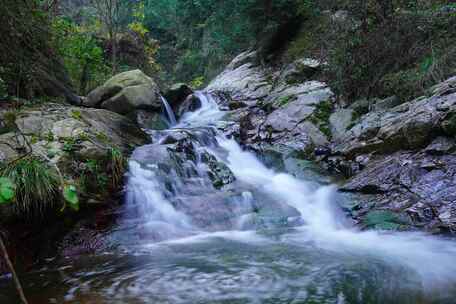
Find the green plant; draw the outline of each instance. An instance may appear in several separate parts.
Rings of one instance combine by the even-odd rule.
[[[105,144],[109,143],[110,141],[109,137],[104,133],[102,132],[96,132],[95,136],[96,138],[96,139]]]
[[[54,137],[54,133],[53,135],[52,131],[49,130],[44,136],[44,140],[46,140],[48,142],[53,142],[55,138]]]
[[[329,127],[329,119],[333,110],[333,106],[332,102],[329,100],[327,101],[321,102],[317,104],[315,109],[309,120],[318,127],[319,127],[320,131],[328,137],[330,138],[332,136],[331,131]]]
[[[76,138],[68,137],[69,138],[64,138],[63,146],[62,150],[65,152],[70,153],[72,153],[77,150],[77,140]]]
[[[202,87],[205,81],[205,77],[203,76],[199,76],[195,78],[190,82],[190,87],[194,89],[198,89]]]
[[[15,195],[16,186],[15,185],[11,179],[5,177],[1,177],[0,180],[0,205],[5,204],[10,202],[14,199]]]
[[[0,175],[7,178],[13,182],[15,186],[16,203],[14,205],[16,212],[28,215],[44,214],[45,210],[55,207],[58,200],[56,199],[59,192],[60,183],[59,179],[53,170],[49,166],[39,159],[33,156],[29,156],[18,160],[9,164],[2,170]]]
[[[79,199],[76,186],[72,185],[73,184],[69,184],[64,186],[63,191],[62,193],[65,200],[73,210],[78,211],[79,209]]]
[[[123,155],[119,150],[115,148],[111,148],[109,152],[110,159],[111,165],[112,187],[116,187],[121,184],[123,176],[125,169],[126,160]]]
[[[71,112],[71,116],[73,119],[80,120],[82,119],[82,115],[80,110],[72,110]]]

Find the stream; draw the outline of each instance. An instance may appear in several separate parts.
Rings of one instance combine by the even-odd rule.
[[[283,168],[277,168],[241,148],[235,140],[225,137],[220,129],[227,113],[220,110],[214,97],[205,92],[196,92],[202,106],[197,111],[184,114],[168,131],[149,131],[154,143],[137,149],[131,157],[121,215],[114,226],[101,235],[108,245],[102,252],[57,262],[53,261],[23,277],[25,291],[31,304],[52,303],[119,303],[137,304],[142,303],[202,304],[287,303],[299,304],[329,303],[340,304],[397,303],[402,304],[431,303],[456,304],[456,241],[415,232],[395,232],[361,231],[350,223],[339,204],[346,199],[327,177],[318,173],[311,164],[291,159],[285,161]],[[0,278],[0,304],[18,303],[14,289],[8,278]]]

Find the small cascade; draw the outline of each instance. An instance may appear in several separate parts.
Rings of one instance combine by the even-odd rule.
[[[168,102],[165,97],[161,96],[160,96],[165,109],[168,120],[171,126],[173,126],[177,124],[177,120],[173,111],[172,108]]]

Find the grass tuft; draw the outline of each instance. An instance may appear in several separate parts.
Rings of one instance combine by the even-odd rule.
[[[29,217],[43,216],[47,210],[55,208],[59,200],[58,198],[60,182],[58,177],[52,169],[41,160],[33,156],[29,156],[9,164],[1,170],[1,176],[10,178],[16,186],[16,201],[13,205],[16,214],[25,215]]]

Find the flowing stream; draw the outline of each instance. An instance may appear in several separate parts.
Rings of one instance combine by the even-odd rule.
[[[51,264],[25,277],[26,290],[33,303],[237,303],[354,303],[397,303],[402,304],[431,303],[456,304],[456,241],[418,233],[363,231],[351,226],[338,203],[345,199],[325,177],[317,174],[310,164],[292,160],[285,162],[285,173],[267,166],[254,154],[242,150],[235,140],[226,138],[219,129],[226,113],[220,111],[214,98],[209,93],[197,92],[202,108],[185,114],[170,130],[150,132],[155,144],[137,148],[131,159],[124,208],[117,224],[101,236],[110,246],[103,252],[56,264]],[[1,303],[13,303],[13,289]],[[179,150],[179,157],[169,149]],[[216,170],[217,177],[207,173]],[[296,162],[303,165],[296,171]]]

